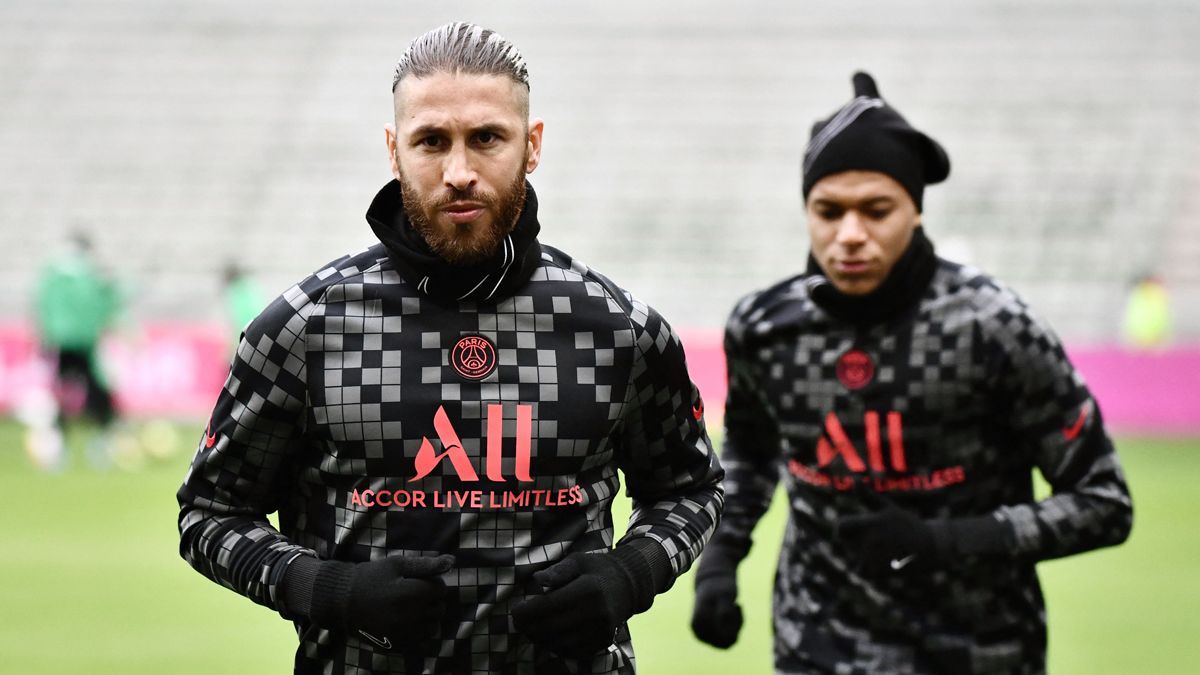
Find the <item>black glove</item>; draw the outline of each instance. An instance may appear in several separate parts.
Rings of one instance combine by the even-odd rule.
[[[533,580],[544,592],[530,597],[514,606],[512,612],[515,627],[533,642],[562,656],[584,658],[602,651],[614,642],[616,630],[632,616],[649,608],[660,585],[664,584],[663,569],[667,564],[665,551],[656,542],[645,542],[655,547],[621,545],[611,551],[595,553],[572,553],[560,561],[534,574]]]
[[[950,556],[949,532],[942,521],[925,521],[909,512],[894,506],[889,506],[873,514],[849,516],[838,519],[835,525],[835,535],[858,561],[858,571],[867,576],[877,578],[896,575],[917,575],[927,573],[943,566]]]
[[[695,601],[691,622],[692,630],[698,639],[715,647],[727,649],[736,642],[743,620],[741,608],[736,602],[737,596],[736,561],[723,550],[710,546],[703,555],[696,572]]]
[[[450,555],[433,556],[394,556],[363,563],[324,561],[302,555],[290,564],[283,583],[284,604],[291,610],[307,617],[318,626],[346,633],[358,632],[377,645],[386,649],[414,645],[436,634],[444,609],[445,584],[439,576],[450,570],[456,560]]]

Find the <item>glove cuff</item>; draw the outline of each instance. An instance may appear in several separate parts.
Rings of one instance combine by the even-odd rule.
[[[323,561],[318,563],[311,587],[311,608],[308,616],[315,624],[327,628],[341,630],[346,630],[346,607],[351,591],[355,564],[333,561]]]
[[[632,614],[642,613],[650,608],[656,595],[670,587],[673,577],[669,556],[660,543],[648,538],[641,537],[622,542],[609,553],[628,579],[631,588]]]
[[[736,551],[720,546],[709,545],[705,548],[698,565],[695,577],[696,586],[710,579],[731,577],[736,579],[736,571],[741,558],[737,555]]]
[[[284,618],[293,619],[300,617],[308,618],[311,612],[313,586],[317,573],[321,565],[321,561],[310,555],[302,554],[297,556],[288,563],[279,585],[279,602]]]
[[[948,552],[958,555],[975,555],[1006,552],[1012,550],[1015,544],[1010,527],[1002,520],[992,515],[953,519],[945,521],[945,528],[935,528],[937,539],[947,541],[944,545]]]

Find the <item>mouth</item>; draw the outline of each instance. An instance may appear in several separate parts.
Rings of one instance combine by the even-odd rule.
[[[473,221],[483,214],[485,207],[483,204],[476,202],[454,202],[445,206],[441,209],[452,223],[457,224],[465,224]]]
[[[839,273],[847,275],[860,275],[869,271],[870,267],[870,262],[863,260],[840,260],[835,262],[835,268]]]

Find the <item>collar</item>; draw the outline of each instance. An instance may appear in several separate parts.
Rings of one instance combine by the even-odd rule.
[[[937,261],[932,242],[925,236],[923,227],[917,227],[908,247],[880,286],[868,294],[856,296],[843,293],[835,288],[810,252],[804,283],[813,302],[835,318],[858,325],[866,325],[885,322],[898,317],[916,305],[928,287],[936,271]]]
[[[495,253],[481,262],[467,266],[453,266],[431,250],[421,235],[409,221],[405,213],[399,181],[392,180],[377,193],[366,214],[366,219],[404,279],[415,286],[422,294],[443,302],[477,301],[495,302],[510,296],[529,279],[541,256],[541,247],[537,239],[540,227],[537,217],[537,197],[531,185],[526,183],[526,199],[514,230],[506,235]]]

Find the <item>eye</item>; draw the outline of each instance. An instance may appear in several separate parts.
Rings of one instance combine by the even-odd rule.
[[[483,145],[491,145],[499,141],[499,137],[496,133],[489,131],[481,131],[476,134],[475,139],[478,144]]]
[[[444,140],[439,136],[431,135],[420,138],[416,143],[420,147],[430,149],[436,149],[442,146]]]
[[[824,220],[838,220],[844,215],[844,209],[835,205],[821,204],[815,207],[814,210],[815,214],[820,218]]]
[[[892,210],[889,208],[872,208],[865,211],[867,217],[873,220],[880,221],[886,219],[890,214]]]

